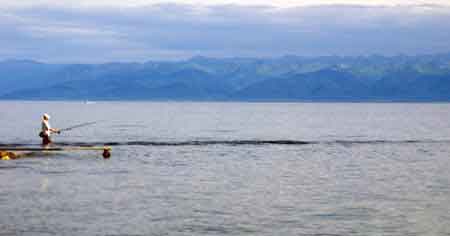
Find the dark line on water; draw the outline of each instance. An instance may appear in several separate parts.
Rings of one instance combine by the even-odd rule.
[[[32,169],[31,167],[23,166],[0,166],[0,170],[15,169]],[[0,235],[1,236],[1,233]]]
[[[198,146],[221,145],[235,146],[248,145],[258,146],[267,145],[294,145],[292,146],[305,145],[321,144],[330,145],[360,145],[365,144],[369,145],[384,144],[400,144],[423,143],[423,144],[430,143],[450,143],[450,140],[343,140],[321,141],[284,140],[193,140],[191,141],[138,141],[116,142],[61,142],[55,143],[54,147],[80,146],[81,147],[104,146]],[[30,144],[18,143],[0,143],[0,150],[15,147],[41,146],[35,143]]]
[[[290,140],[210,140],[206,141],[191,141],[169,142],[140,141],[120,142],[113,142],[105,143],[105,145],[110,146],[198,146],[219,145],[228,145],[232,146],[247,145],[271,145],[269,144],[276,145],[300,145],[313,144],[313,142],[298,141]]]

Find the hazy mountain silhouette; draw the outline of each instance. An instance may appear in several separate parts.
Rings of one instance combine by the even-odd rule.
[[[221,59],[196,57],[186,61],[171,62],[121,63],[93,64],[48,64],[25,60],[9,60],[0,62],[0,99],[48,100],[212,100],[259,100],[366,101],[378,100],[393,101],[450,101],[450,54],[435,55],[386,57],[382,56],[354,57],[323,57],[311,58],[290,56],[274,59],[235,58]]]

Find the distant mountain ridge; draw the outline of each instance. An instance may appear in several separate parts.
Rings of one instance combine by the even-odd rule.
[[[120,63],[92,64],[48,64],[25,60],[8,60],[0,62],[0,99],[35,100],[152,100],[247,101],[353,101],[450,101],[450,54],[411,56],[322,57],[311,58],[295,56],[288,56],[272,59],[242,58],[231,58],[221,59],[201,57],[195,57],[185,61],[172,62]]]

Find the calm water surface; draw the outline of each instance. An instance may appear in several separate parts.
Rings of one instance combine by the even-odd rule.
[[[400,235],[450,235],[450,104],[406,104],[246,103],[188,103],[100,102],[89,104],[70,102],[0,102],[0,145],[11,144],[35,145],[39,143],[38,131],[42,112],[51,113],[52,126],[62,128],[85,122],[100,121],[95,125],[73,130],[54,137],[57,143],[68,145],[79,143],[86,145],[113,143],[113,157],[104,161],[97,151],[87,151],[46,154],[40,153],[28,158],[0,162],[0,235]]]

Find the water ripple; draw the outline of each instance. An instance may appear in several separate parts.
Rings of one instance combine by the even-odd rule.
[[[118,141],[104,142],[59,142],[54,146],[79,146],[83,147],[102,146],[106,145],[107,146],[197,146],[220,145],[238,146],[243,145],[300,145],[323,144],[334,145],[338,144],[343,145],[353,145],[364,144],[368,145],[383,144],[416,144],[421,143],[425,144],[430,143],[450,143],[450,140],[341,140],[319,141],[309,141],[299,140],[279,139],[267,140],[249,139],[247,140],[198,140],[176,141],[126,141],[122,142]],[[36,143],[0,143],[0,150],[14,150],[15,147],[38,146]]]

